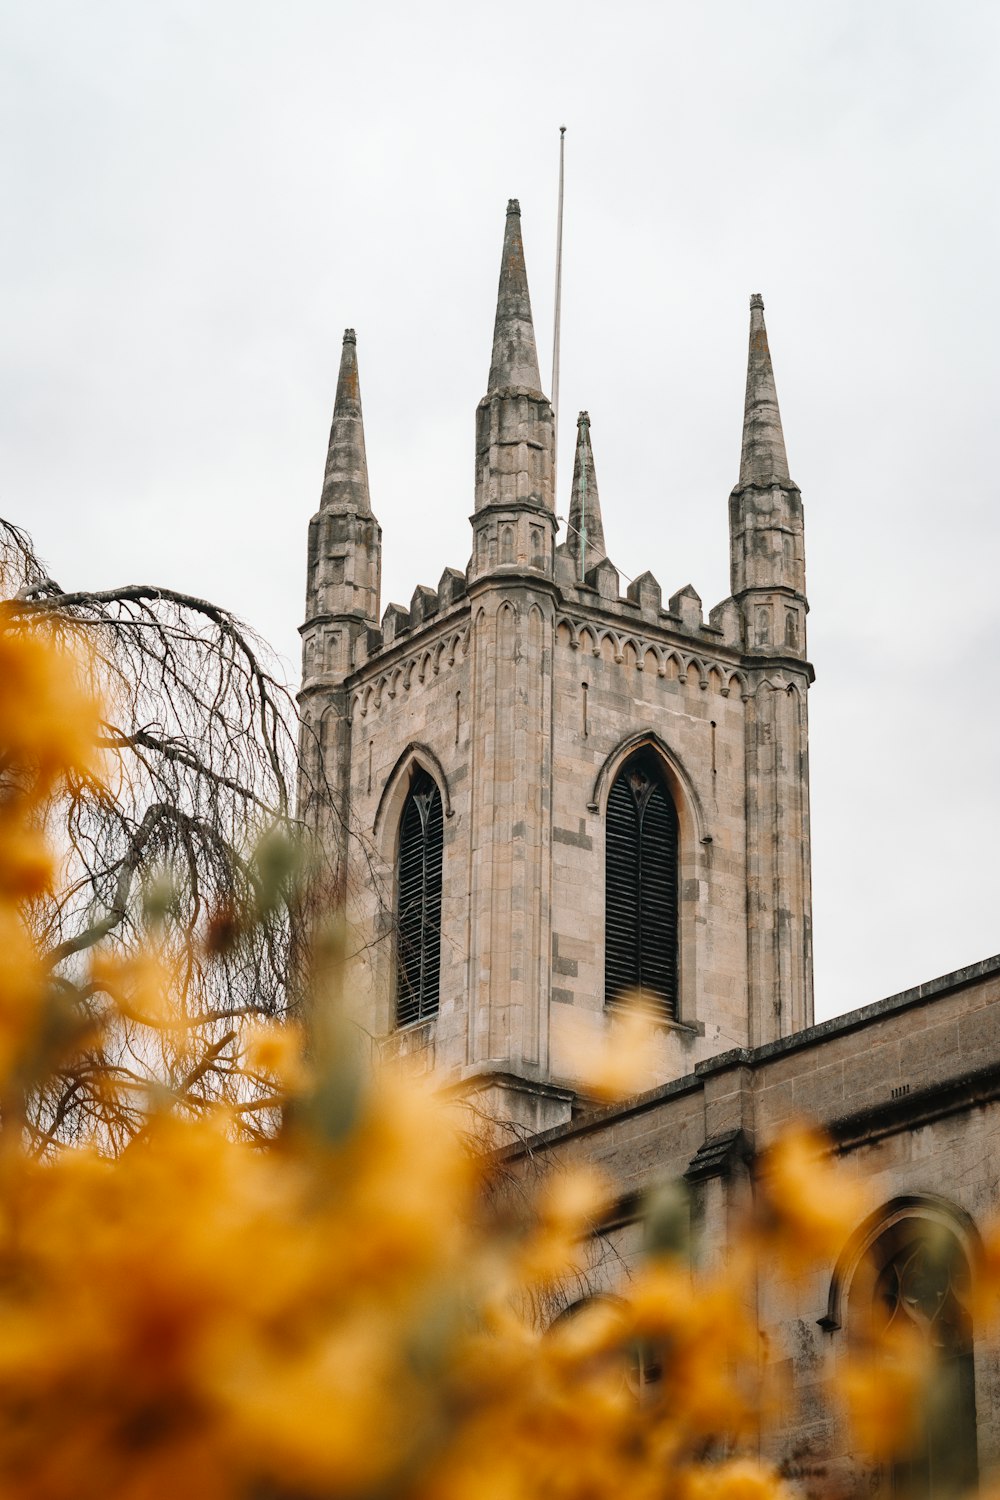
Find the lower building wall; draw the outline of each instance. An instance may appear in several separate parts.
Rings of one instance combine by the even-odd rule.
[[[890,1478],[854,1456],[844,1413],[829,1396],[830,1385],[857,1337],[860,1256],[879,1225],[907,1215],[950,1226],[974,1269],[978,1237],[1000,1218],[1000,962],[1000,956],[777,1043],[712,1059],[681,1080],[614,1108],[596,1112],[531,1141],[532,1171],[549,1161],[595,1163],[606,1173],[620,1209],[612,1225],[595,1240],[589,1290],[601,1293],[629,1274],[642,1245],[636,1202],[655,1183],[688,1176],[696,1257],[705,1267],[724,1259],[753,1188],[753,1158],[795,1119],[810,1119],[829,1132],[842,1171],[862,1184],[871,1218],[860,1218],[836,1259],[797,1279],[770,1265],[759,1271],[755,1305],[762,1338],[762,1373],[777,1398],[768,1430],[760,1434],[760,1448],[808,1493],[890,1493]],[[978,1464],[980,1476],[1000,1476],[1000,1317],[989,1327],[972,1307]]]

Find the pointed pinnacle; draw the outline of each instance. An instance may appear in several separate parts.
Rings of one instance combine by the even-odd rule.
[[[344,334],[343,345],[321,502],[321,508],[337,507],[350,509],[359,514],[370,514],[371,510],[357,359],[355,330],[347,329]]]
[[[740,472],[738,488],[749,485],[766,487],[776,484],[790,485],[790,481],[777,396],[763,313],[763,301],[760,293],[754,293],[750,301],[751,314],[747,378]]]
[[[606,552],[595,466],[590,436],[590,421],[588,412],[582,411],[578,418],[578,429],[569,517],[569,531],[566,546],[578,563],[584,553],[584,572],[606,556]]]
[[[520,208],[516,198],[508,203],[487,396],[508,388],[519,388],[541,395],[541,388],[520,225]]]

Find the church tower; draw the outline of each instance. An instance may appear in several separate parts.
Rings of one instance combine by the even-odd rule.
[[[417,586],[408,605],[389,604],[378,623],[381,536],[369,499],[353,333],[345,341],[321,510],[311,524],[302,713],[337,808],[332,827],[320,832],[336,847],[352,943],[350,991],[384,1054],[407,1057],[476,1098],[486,1115],[535,1131],[568,1119],[578,1105],[572,1032],[613,1029],[626,998],[639,990],[660,1018],[648,1061],[650,1086],[680,1078],[710,1056],[789,1035],[812,1020],[807,737],[804,563],[801,497],[789,477],[760,297],[753,298],[741,464],[730,503],[732,595],[705,616],[690,584],[664,599],[657,579],[646,571],[623,592],[605,538],[614,534],[614,505],[602,516],[589,414],[580,413],[565,537],[557,546],[559,500],[553,493],[553,411],[540,383],[518,203],[507,209],[489,375],[476,415],[472,557],[466,569],[445,568],[436,588]]]

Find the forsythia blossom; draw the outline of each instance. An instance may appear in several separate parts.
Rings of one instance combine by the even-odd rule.
[[[116,1158],[105,1140],[59,1147],[44,1161],[28,1153],[17,1101],[59,1064],[67,1033],[49,1023],[71,982],[55,984],[31,941],[25,915],[54,869],[42,835],[46,799],[64,777],[95,774],[95,708],[79,694],[73,658],[0,616],[0,1306],[0,1493],[12,1500],[304,1500],[346,1496],[358,1500],[775,1500],[782,1481],[740,1448],[762,1419],[748,1257],[711,1276],[694,1273],[683,1250],[661,1247],[618,1292],[553,1320],[573,1278],[585,1273],[592,1234],[611,1207],[607,1185],[591,1171],[567,1167],[541,1180],[508,1181],[456,1126],[454,1108],[399,1071],[385,1084],[356,1058],[336,993],[315,994],[312,1026],[251,1025],[242,1038],[243,1087],[264,1085],[274,1127],[261,1144],[240,1135],[234,1101],[183,1116],[167,1088],[150,1102],[143,1127]],[[747,1241],[792,1265],[834,1253],[859,1214],[859,1196],[834,1174],[822,1140],[800,1133],[775,1147],[759,1183],[763,1211]],[[124,1016],[167,1028],[184,1026],[171,1011],[171,977],[155,953],[97,953],[91,967]],[[609,1100],[642,1085],[651,1022],[639,1013],[623,1018],[621,1054],[591,1061],[595,1094]],[[864,1365],[843,1388],[867,1438],[874,1391],[886,1424],[901,1429],[913,1379],[880,1380]]]

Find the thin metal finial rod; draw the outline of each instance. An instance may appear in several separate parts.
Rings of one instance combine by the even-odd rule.
[[[564,153],[566,126],[560,126],[556,262],[553,349],[551,395],[553,411],[553,508],[557,506],[558,436],[561,312],[564,180]]]

